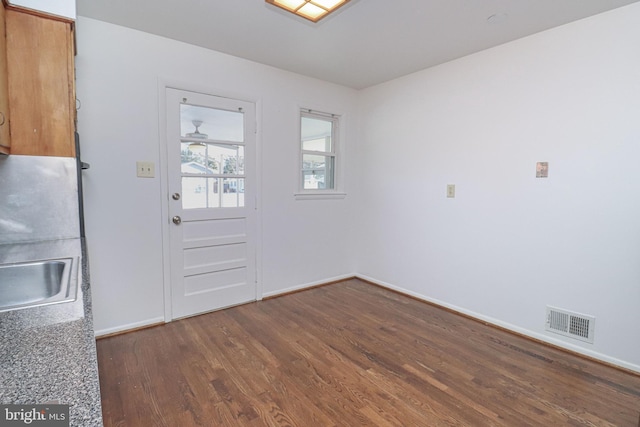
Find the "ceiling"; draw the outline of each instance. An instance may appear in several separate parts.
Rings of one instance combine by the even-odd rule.
[[[353,0],[334,15],[313,24],[266,4],[264,0],[77,0],[78,15],[112,23],[204,47],[279,68],[357,89],[370,86],[554,27],[635,2],[640,0]]]

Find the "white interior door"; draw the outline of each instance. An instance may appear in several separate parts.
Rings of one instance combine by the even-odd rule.
[[[166,96],[167,116],[167,157],[168,177],[171,297],[171,319],[179,318],[256,300],[256,257],[255,220],[256,186],[255,105],[248,102],[167,88]]]

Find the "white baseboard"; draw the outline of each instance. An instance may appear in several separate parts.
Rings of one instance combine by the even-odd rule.
[[[267,298],[289,293],[297,291],[302,290],[316,286],[348,279],[355,277],[357,276],[354,272],[353,274],[349,274],[332,277],[317,281],[304,284],[298,285],[283,289],[263,293],[262,298]]]
[[[116,333],[142,328],[147,326],[165,322],[164,317],[158,317],[137,322],[121,325],[115,327],[95,330],[94,334],[96,338]],[[264,293],[259,299],[271,297],[296,291],[336,281],[339,281],[355,277],[355,274],[348,274],[303,284],[279,290]]]
[[[356,277],[383,287],[451,310],[517,333],[538,340],[563,348],[572,352],[580,354],[614,365],[636,372],[640,373],[640,365],[638,365],[615,358],[593,351],[538,333],[522,328],[506,322],[465,309],[397,286],[391,284],[365,275],[355,274]]]
[[[94,331],[94,336],[97,338],[103,336],[126,331],[131,330],[137,329],[148,326],[160,323],[164,323],[165,321],[164,317],[159,317],[155,318],[149,319],[143,321],[131,323],[114,327],[97,330]]]

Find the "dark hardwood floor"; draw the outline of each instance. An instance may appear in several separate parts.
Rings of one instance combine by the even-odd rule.
[[[350,280],[260,302],[253,303],[97,341],[104,426],[301,426],[598,426],[638,426],[640,409],[640,377],[550,348],[438,308],[357,280]]]

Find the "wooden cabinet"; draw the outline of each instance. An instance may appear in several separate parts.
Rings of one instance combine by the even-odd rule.
[[[9,8],[5,12],[8,95],[10,114],[10,154],[75,157],[75,100],[73,28],[71,22],[44,17]]]
[[[5,26],[5,10],[4,5],[1,0],[0,1],[0,153],[4,154],[8,154],[10,149],[9,118],[9,107],[7,81],[7,64],[6,49]]]

